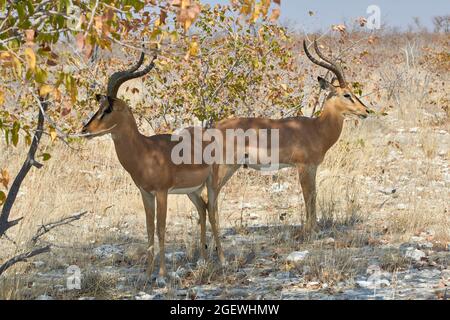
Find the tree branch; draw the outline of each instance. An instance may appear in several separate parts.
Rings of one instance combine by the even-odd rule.
[[[41,247],[16,256],[10,259],[0,266],[0,275],[13,265],[19,262],[26,261],[27,259],[40,254],[42,253],[49,252],[50,250],[50,245],[46,245],[48,246]]]
[[[34,159],[40,142],[43,130],[44,120],[44,112],[47,110],[48,102],[42,98],[39,98],[40,105],[36,130],[26,158],[19,172],[15,178],[8,193],[0,215],[0,238],[4,235],[7,230],[17,224],[22,218],[14,219],[16,220],[9,221],[9,216],[22,183],[32,166],[40,169],[42,165]]]
[[[74,221],[78,220],[88,212],[89,211],[82,211],[71,216],[63,218],[57,221],[48,223],[40,226],[35,235],[32,237],[31,241],[34,245],[35,244],[41,236],[53,229],[59,226],[68,224]]]

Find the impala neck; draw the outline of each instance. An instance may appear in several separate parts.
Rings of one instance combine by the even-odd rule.
[[[321,136],[324,148],[327,150],[333,145],[334,145],[339,138],[342,131],[343,126],[344,118],[341,112],[337,111],[331,99],[326,101],[322,112],[318,118],[316,118]]]
[[[117,155],[120,162],[127,171],[136,165],[136,161],[139,161],[139,156],[140,155],[136,154],[137,150],[141,150],[142,139],[143,137],[140,133],[133,115],[129,111],[129,113],[123,116],[121,123],[117,127],[111,134],[112,139],[113,139]]]

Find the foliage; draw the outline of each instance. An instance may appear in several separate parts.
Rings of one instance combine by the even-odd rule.
[[[238,92],[250,80],[259,86],[262,82],[264,69],[259,68],[255,75],[245,79],[243,70],[250,66],[250,54],[254,55],[252,64],[256,64],[258,56],[249,48],[239,48],[239,44],[262,45],[260,57],[270,48],[280,57],[285,53],[279,43],[272,43],[270,39],[281,33],[281,29],[271,24],[279,15],[279,1],[262,0],[231,1],[229,6],[212,9],[196,0],[121,0],[36,0],[14,1],[0,0],[0,136],[8,146],[30,145],[40,106],[39,98],[44,98],[51,103],[45,114],[45,133],[53,141],[60,139],[69,143],[73,141],[70,135],[78,130],[84,117],[96,107],[92,100],[93,93],[103,90],[108,75],[120,68],[126,68],[129,60],[133,61],[144,45],[147,53],[158,50],[160,74],[151,73],[159,81],[148,83],[146,90],[156,102],[153,110],[137,108],[143,114],[165,112],[171,113],[182,112],[185,121],[194,116],[203,119],[218,115],[219,104],[230,97],[234,108],[241,99]],[[239,57],[239,73],[235,74],[233,69],[222,81],[224,67],[233,60],[233,56]],[[206,74],[208,79],[202,77],[202,84],[195,81],[206,67],[215,73]],[[45,149],[37,153],[41,160],[48,160],[52,157]],[[207,103],[199,104],[199,97],[209,97]],[[5,191],[0,194],[0,204],[5,200]],[[255,32],[254,36],[244,35],[251,29]],[[179,94],[174,94],[175,84],[179,86]],[[288,65],[288,58],[284,58],[284,70]],[[164,77],[173,79],[172,83],[164,81]],[[269,68],[269,62],[264,62],[264,68]]]
[[[257,24],[243,24],[237,10],[230,6],[217,6],[213,8],[205,7],[191,29],[190,39],[177,39],[170,44],[173,48],[181,48],[182,55],[177,50],[158,60],[158,71],[151,75],[146,83],[149,96],[136,110],[157,117],[161,114],[165,120],[160,129],[165,130],[191,123],[193,116],[201,121],[218,120],[233,115],[254,115],[275,114],[288,108],[300,108],[303,73],[298,70],[297,56],[293,54],[294,43],[283,27],[264,19]],[[152,101],[149,111],[148,101]]]

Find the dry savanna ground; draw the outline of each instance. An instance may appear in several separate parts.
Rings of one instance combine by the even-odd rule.
[[[0,278],[0,298],[13,299],[211,299],[215,298],[276,299],[336,299],[446,299],[450,282],[450,176],[449,83],[448,62],[438,71],[410,61],[414,53],[404,52],[396,62],[387,60],[372,72],[358,75],[358,80],[369,87],[381,78],[386,79],[386,87],[373,107],[377,113],[365,120],[347,119],[340,141],[328,152],[318,174],[318,212],[321,231],[309,238],[302,234],[301,225],[304,218],[304,204],[295,170],[286,168],[272,175],[262,175],[249,169],[241,169],[224,188],[219,201],[221,235],[228,262],[228,266],[220,267],[212,249],[208,263],[199,263],[199,232],[198,215],[186,196],[170,196],[166,240],[169,277],[166,286],[161,288],[145,279],[146,238],[145,217],[139,191],[117,160],[111,139],[106,137],[75,144],[72,149],[62,144],[45,140],[42,148],[50,150],[52,157],[41,170],[34,170],[28,175],[17,199],[12,216],[25,215],[25,220],[7,233],[16,243],[0,238],[0,262],[22,250],[39,226],[86,209],[89,213],[78,221],[51,231],[42,239],[54,245],[52,251],[15,266]],[[25,156],[25,148],[7,148],[0,143],[0,163],[7,163],[10,172],[16,172]],[[81,271],[81,290],[67,290],[67,267],[77,265]],[[209,248],[213,248],[211,232],[208,228]],[[447,37],[441,50],[449,52]],[[425,54],[418,46],[416,60]]]

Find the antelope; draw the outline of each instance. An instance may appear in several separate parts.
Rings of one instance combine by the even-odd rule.
[[[111,135],[119,161],[123,167],[129,174],[140,191],[145,209],[148,241],[147,275],[151,276],[154,266],[155,201],[156,199],[156,210],[157,232],[159,243],[159,280],[166,275],[165,258],[165,235],[168,194],[187,194],[199,213],[201,228],[201,255],[206,261],[206,211],[207,205],[201,196],[201,192],[210,174],[211,166],[203,163],[199,164],[174,164],[171,158],[172,149],[178,143],[172,139],[170,134],[159,134],[151,136],[145,136],[140,133],[134,117],[129,106],[116,96],[121,85],[128,80],[144,76],[153,68],[156,57],[142,70],[137,72],[144,60],[143,51],[137,64],[128,70],[113,73],[108,80],[107,91],[106,95],[96,95],[96,100],[100,105],[98,110],[82,128],[81,135],[91,138],[107,134]],[[216,223],[212,227],[214,234],[218,234]],[[214,221],[215,217],[210,217],[210,221]],[[191,132],[194,128],[188,128]]]
[[[336,77],[331,83],[319,76],[318,81],[321,88],[330,92],[324,102],[323,110],[317,118],[302,117],[295,117],[280,119],[254,118],[236,118],[222,120],[214,125],[214,129],[218,129],[223,133],[228,129],[256,130],[267,129],[270,135],[270,130],[278,129],[279,141],[278,168],[291,167],[296,167],[297,169],[306,208],[306,217],[305,232],[313,232],[316,228],[316,176],[317,168],[322,162],[326,153],[337,141],[342,131],[345,116],[350,114],[365,118],[369,115],[369,110],[353,93],[346,81],[341,67],[334,61],[326,57],[321,53],[314,39],[314,50],[321,60],[314,58],[308,50],[307,43],[303,41],[304,51],[311,62],[332,72]],[[250,148],[249,143],[245,142],[244,146],[238,146],[235,140],[225,143],[223,153],[226,153],[225,147],[244,148],[245,159],[234,159],[235,163],[219,163],[213,164],[211,182],[208,186],[208,208],[210,216],[215,216],[217,212],[217,197],[221,189],[241,165],[245,164],[249,167],[260,171],[264,167],[259,164],[248,164],[248,158],[258,159],[258,152],[268,150],[261,150],[260,140],[256,148]],[[219,256],[223,258],[223,252],[218,252]]]

